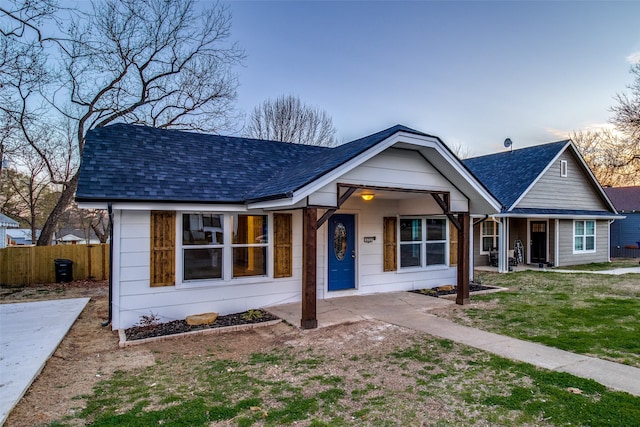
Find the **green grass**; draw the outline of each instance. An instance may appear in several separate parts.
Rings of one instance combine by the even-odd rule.
[[[416,332],[407,335],[406,346],[372,349],[354,360],[349,354],[331,355],[317,345],[312,348],[285,348],[250,355],[242,360],[217,359],[213,354],[192,358],[176,355],[174,359],[131,372],[116,372],[111,378],[101,381],[90,396],[84,396],[85,407],[77,416],[55,421],[51,426],[86,424],[97,426],[125,425],[130,426],[166,425],[181,426],[235,425],[244,427],[265,425],[344,426],[356,425],[377,426],[416,425],[435,426],[481,425],[504,426],[522,425],[635,426],[640,418],[640,398],[609,390],[595,382],[514,362],[446,340],[437,339]],[[583,394],[573,394],[570,389],[578,390]],[[366,366],[360,361],[367,358]]]
[[[489,303],[465,310],[456,321],[494,332],[540,343],[577,353],[586,354],[634,366],[640,368],[640,275],[630,274],[619,276],[532,272],[521,272],[508,274],[484,274],[481,278],[483,284],[508,287],[511,291],[474,297],[472,301]]]
[[[626,268],[639,267],[640,265],[638,259],[616,259],[611,262],[606,262],[594,263],[579,265],[574,265],[558,267],[557,269],[564,270],[593,271],[601,271],[614,269],[621,268]]]

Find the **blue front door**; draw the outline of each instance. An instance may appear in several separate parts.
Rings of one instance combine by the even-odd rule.
[[[355,223],[353,215],[342,214],[338,214],[330,217],[329,221],[328,252],[329,261],[328,290],[331,291],[351,289],[355,288]]]

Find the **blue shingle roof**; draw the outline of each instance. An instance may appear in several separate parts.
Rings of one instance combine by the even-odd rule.
[[[464,165],[481,181],[506,209],[512,206],[549,164],[562,150],[570,142],[567,140],[556,142],[488,155],[463,160]]]
[[[82,160],[76,198],[80,201],[149,201],[217,203],[237,203],[285,197],[400,131],[423,135],[427,135],[400,125],[334,148],[321,147],[235,137],[201,134],[133,125],[115,124],[88,132]]]

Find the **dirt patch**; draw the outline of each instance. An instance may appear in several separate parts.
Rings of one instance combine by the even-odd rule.
[[[370,354],[377,351],[387,351],[405,343],[410,336],[416,336],[416,332],[378,322],[362,322],[306,331],[302,331],[284,323],[262,328],[213,336],[195,336],[183,337],[126,348],[119,348],[117,333],[100,325],[108,316],[108,290],[106,282],[75,282],[67,284],[35,285],[19,288],[0,288],[0,301],[4,303],[66,298],[87,297],[91,299],[69,332],[37,378],[7,419],[5,426],[45,425],[78,413],[86,404],[84,396],[92,394],[95,385],[101,380],[109,378],[117,371],[129,371],[142,369],[161,361],[166,362],[177,359],[192,360],[213,352],[218,359],[245,360],[253,353],[266,352],[283,346],[303,349],[308,348],[321,348],[326,356],[341,357]],[[389,372],[388,382],[398,381],[396,374]],[[283,372],[274,372],[273,375],[289,375]]]

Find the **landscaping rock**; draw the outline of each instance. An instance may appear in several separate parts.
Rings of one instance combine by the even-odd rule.
[[[204,325],[210,324],[215,322],[218,317],[218,313],[213,312],[211,313],[205,313],[188,316],[185,318],[187,324],[191,326]]]

